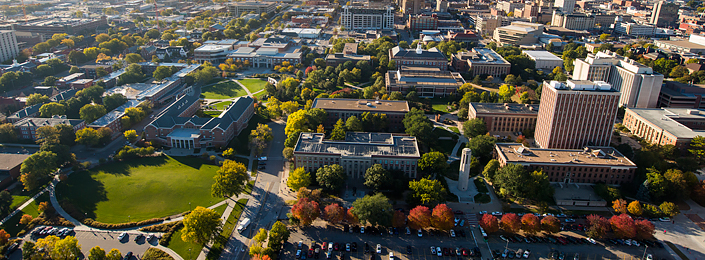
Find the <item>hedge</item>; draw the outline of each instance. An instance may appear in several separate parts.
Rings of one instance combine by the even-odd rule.
[[[178,224],[176,224],[170,227],[167,232],[163,235],[159,241],[159,244],[163,246],[168,247],[170,240],[172,236],[175,232],[183,227],[183,221],[177,221]]]
[[[154,218],[142,221],[136,222],[132,222],[113,224],[99,222],[94,220],[90,218],[86,218],[81,222],[86,225],[97,228],[104,229],[122,229],[135,227],[147,225],[152,224],[163,221],[165,218]]]
[[[171,227],[179,224],[180,221],[174,221],[172,222],[164,223],[156,225],[144,227],[140,229],[140,231],[149,232],[168,232]]]

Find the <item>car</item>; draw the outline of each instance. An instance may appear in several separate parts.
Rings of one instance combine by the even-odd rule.
[[[332,253],[333,255],[332,251],[327,251],[326,254],[326,259],[331,259],[332,257]]]
[[[357,250],[357,244],[356,242],[352,242],[351,245],[351,250],[354,252],[358,251]]]
[[[454,219],[454,223],[457,225],[460,220],[460,218],[459,217],[455,217]]]
[[[640,243],[638,241],[634,240],[632,240],[632,245],[634,246],[638,246],[636,247],[640,246]]]
[[[452,229],[450,231],[450,236],[452,237],[456,237],[455,231]]]
[[[483,215],[489,213],[486,211],[482,211],[478,212],[478,214]]]
[[[266,166],[264,165],[260,165],[259,167],[258,165],[258,170],[265,170],[266,168]]]
[[[565,258],[565,253],[561,252],[560,252],[558,256],[558,259],[560,260],[564,260]]]
[[[459,224],[462,228],[464,226],[465,222],[464,218],[463,221],[462,219]]]
[[[496,250],[492,250],[492,257],[495,258],[495,259],[500,257],[501,255],[500,251],[495,249]]]
[[[346,223],[343,227],[343,232],[344,232],[346,233],[350,231],[350,228]]]
[[[460,248],[458,247],[456,247],[455,250],[455,255],[460,256],[462,253]]]
[[[376,249],[376,253],[380,254],[382,251],[382,249],[381,244],[377,244]]]
[[[507,249],[506,249],[502,252],[501,257],[503,258],[507,258],[508,254],[509,254],[509,250]]]
[[[530,250],[526,249],[528,250],[524,251],[523,256],[523,258],[527,259],[528,257],[529,259],[530,254]]]
[[[140,240],[144,235],[143,234],[139,234],[135,236],[134,240],[135,242]]]
[[[146,241],[147,242],[149,242],[156,237],[154,234],[151,234],[147,236]]]
[[[491,215],[496,216],[501,216],[504,214],[501,212],[492,212]]]
[[[470,255],[470,251],[468,249],[462,248],[461,251],[462,256],[468,256]]]
[[[299,259],[300,259],[302,254],[302,250],[301,249],[297,249],[296,254],[296,258]]]
[[[360,228],[360,233],[363,234],[365,233],[365,228],[363,227]]]
[[[419,229],[417,233],[418,235],[418,237],[422,237],[423,235],[423,233],[421,229]]]
[[[301,249],[303,246],[303,241],[298,241],[297,245],[297,249]]]
[[[328,249],[328,242],[323,242],[321,248],[325,250]]]
[[[473,254],[472,252],[473,256],[482,257],[482,254],[479,248],[480,247],[474,247],[472,250]]]
[[[129,251],[125,254],[124,258],[125,260],[129,260],[133,255],[134,254],[130,251]]]
[[[333,245],[333,249],[334,251],[338,251],[340,250],[340,246],[339,243],[334,243]]]
[[[442,251],[443,250],[439,247],[436,247],[436,255],[440,257],[443,256]]]
[[[576,253],[573,258],[573,260],[579,260],[580,258],[579,253]]]
[[[313,248],[309,248],[307,256],[309,258],[313,258],[314,252]]]
[[[370,248],[369,243],[368,245],[365,241],[365,247],[364,251],[365,253],[369,253],[370,252]]]
[[[435,255],[436,253],[436,248],[432,246],[431,247],[431,255]]]
[[[511,259],[515,258],[515,254],[516,255],[514,251],[509,251],[507,255],[507,258]]]
[[[652,254],[648,254],[646,257],[646,260],[653,260],[653,258]]]
[[[632,240],[631,239],[627,239],[625,242],[625,244],[631,246],[632,244]]]
[[[350,243],[346,243],[345,250],[345,251],[349,252],[351,251],[351,247]]]
[[[667,217],[663,217],[658,219],[660,220],[658,221],[667,222],[671,221],[671,219]]]
[[[393,252],[389,252],[389,259],[392,260],[394,259],[394,255]]]
[[[406,249],[407,249],[406,253],[410,255],[411,253],[412,255],[412,247],[409,245],[407,245]]]
[[[314,253],[314,258],[318,259],[320,255],[320,248],[315,248]]]
[[[408,227],[406,227],[406,235],[410,235],[411,233],[410,228]]]
[[[576,222],[575,219],[571,219],[569,218],[564,220],[566,221],[564,222],[569,223],[575,223]]]
[[[522,257],[523,255],[523,251],[524,253],[523,248],[522,250],[521,248],[517,250],[516,253],[516,258],[518,258],[518,259]]]
[[[118,240],[121,241],[125,238],[127,237],[127,233],[126,232],[122,232],[118,237]]]
[[[587,239],[588,241],[589,242],[594,245],[597,244],[596,240],[593,239],[593,238],[589,238]]]

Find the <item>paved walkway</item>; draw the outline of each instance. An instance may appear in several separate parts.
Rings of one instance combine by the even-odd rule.
[[[34,202],[37,197],[41,195],[49,189],[49,187],[47,187],[22,204],[15,210],[6,217],[0,221],[0,225],[2,225],[11,218],[15,215],[22,211],[22,210],[30,204]]]
[[[235,79],[230,79],[228,80],[234,82],[239,85],[246,91],[248,96],[254,98],[255,98],[254,94],[255,95],[265,91],[265,89],[262,89],[253,93],[244,85],[242,83]],[[221,99],[204,99],[207,105],[213,105],[217,103],[228,101],[233,101],[239,97],[233,97],[235,98]],[[202,87],[205,87],[221,83],[223,82],[219,82],[218,83],[210,84]]]
[[[344,83],[344,84],[349,87],[353,87],[351,88],[360,90],[364,89],[361,86],[372,82],[364,82],[357,85],[353,85],[347,82]]]

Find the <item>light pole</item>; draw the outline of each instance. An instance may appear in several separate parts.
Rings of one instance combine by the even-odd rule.
[[[648,245],[645,245],[645,249],[643,254],[642,259],[643,260],[645,259],[646,252],[648,248]]]

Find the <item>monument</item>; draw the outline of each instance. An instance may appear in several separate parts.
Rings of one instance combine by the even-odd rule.
[[[470,168],[472,156],[472,151],[468,148],[463,148],[460,163],[460,167],[459,171],[457,189],[460,191],[467,191],[468,187],[469,180]]]

